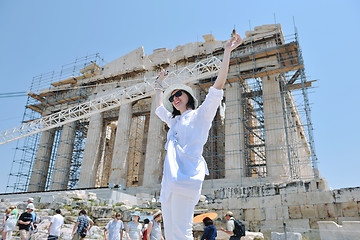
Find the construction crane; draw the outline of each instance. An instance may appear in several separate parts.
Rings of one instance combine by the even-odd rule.
[[[0,145],[19,139],[69,123],[80,119],[87,118],[94,114],[110,110],[118,107],[124,104],[148,97],[155,93],[155,77],[148,79],[144,77],[144,81],[129,87],[122,89],[116,90],[108,94],[72,107],[32,121],[2,132],[0,132]],[[221,61],[217,57],[212,56],[178,70],[170,72],[163,83],[163,88],[175,83],[182,83],[184,84],[196,81],[200,79],[206,79],[216,74],[220,68]]]

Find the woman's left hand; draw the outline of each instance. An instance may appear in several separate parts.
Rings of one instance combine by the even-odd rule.
[[[237,47],[242,43],[242,39],[239,34],[236,33],[236,35],[232,36],[232,38],[227,42],[225,46],[225,50],[231,51]]]

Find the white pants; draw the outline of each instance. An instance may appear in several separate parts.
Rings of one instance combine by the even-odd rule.
[[[194,209],[197,202],[193,198],[193,196],[187,196],[182,194],[176,193],[171,193],[168,199],[165,203],[161,203],[162,213],[164,222],[165,238],[167,240],[193,240],[192,226],[194,213]]]

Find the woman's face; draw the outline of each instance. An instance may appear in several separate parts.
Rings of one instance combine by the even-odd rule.
[[[133,221],[137,221],[136,222],[139,220],[139,216],[135,215],[133,217]]]
[[[189,98],[187,94],[183,90],[175,89],[171,94],[172,97],[173,95],[173,100],[172,104],[181,114],[187,110],[187,106],[186,106],[189,100]],[[181,95],[180,94],[181,91]],[[179,94],[180,96],[178,96]]]
[[[153,219],[156,221],[160,221],[160,220],[162,216],[161,212],[160,214],[159,214]]]

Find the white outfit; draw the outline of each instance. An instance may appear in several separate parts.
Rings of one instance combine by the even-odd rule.
[[[6,219],[5,224],[3,230],[5,232],[9,232],[14,231],[16,224],[17,220],[15,215],[9,215],[7,221]]]
[[[167,142],[165,146],[167,153],[164,163],[163,177],[161,185],[160,201],[162,204],[162,209],[164,220],[165,238],[170,239],[193,239],[192,234],[192,221],[194,208],[200,197],[203,180],[208,172],[207,164],[202,156],[204,146],[207,140],[212,121],[223,97],[223,90],[219,90],[211,87],[206,98],[200,107],[195,110],[187,110],[182,115],[172,118],[172,114],[166,110],[164,106],[160,106],[156,109],[156,113],[162,121],[164,121],[170,128],[167,135]],[[184,225],[178,223],[185,220],[188,222]],[[170,226],[178,225],[177,230]],[[185,207],[190,209],[192,211],[184,211]],[[174,201],[179,203],[174,204]]]
[[[60,236],[60,234],[61,228],[64,223],[64,217],[59,214],[57,214],[52,217],[51,222],[52,224],[50,230],[49,235],[56,236]]]
[[[120,240],[120,232],[124,227],[123,222],[121,220],[115,221],[114,219],[110,221],[109,221],[105,228],[109,233],[108,238],[110,240]]]
[[[227,220],[226,226],[226,230],[229,231],[233,231],[235,228],[234,219],[232,216],[229,220],[228,222]]]
[[[139,240],[141,235],[142,225],[142,224],[138,222],[138,223],[136,226],[135,223],[132,221],[127,224],[127,228],[129,229],[128,235],[129,234],[131,240]]]

